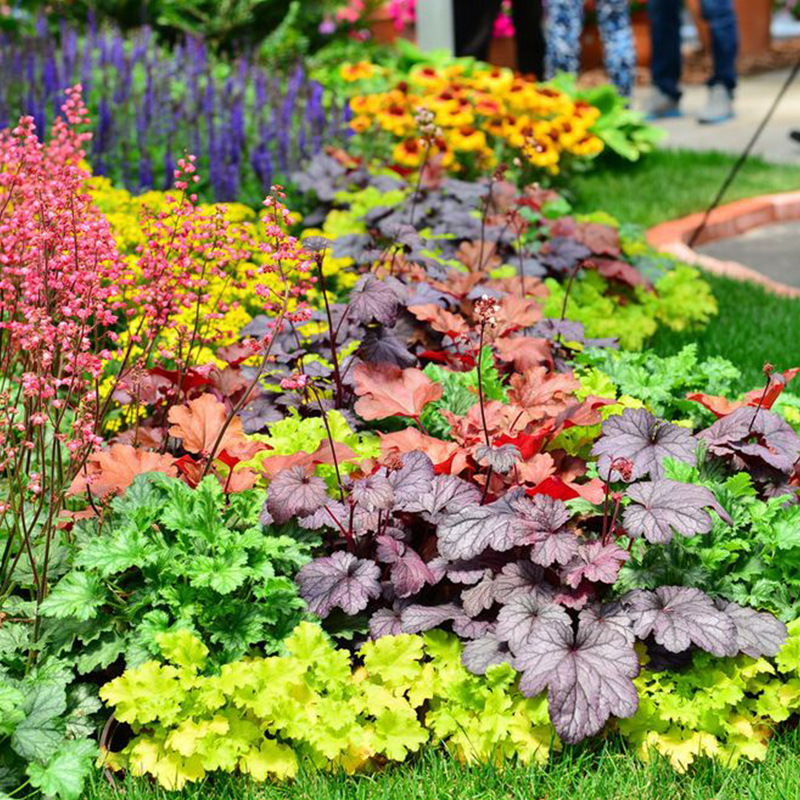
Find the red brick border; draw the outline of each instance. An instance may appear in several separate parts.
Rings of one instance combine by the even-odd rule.
[[[683,261],[697,265],[710,271],[737,279],[755,282],[778,294],[800,298],[800,289],[773,280],[738,262],[724,261],[699,253],[688,246],[688,242],[703,220],[703,212],[652,227],[647,233],[647,239],[650,244],[660,250],[671,253]],[[800,219],[800,192],[789,192],[736,201],[715,209],[699,238],[700,244],[735,236],[762,225]]]

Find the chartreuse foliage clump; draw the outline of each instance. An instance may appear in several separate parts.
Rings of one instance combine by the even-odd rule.
[[[640,285],[630,290],[631,296],[629,302],[622,302],[609,292],[609,282],[595,271],[587,270],[580,281],[574,281],[567,302],[565,318],[581,322],[584,326],[587,335],[593,337],[617,337],[624,349],[640,350],[648,338],[655,334],[660,324],[677,331],[707,323],[717,310],[717,305],[709,286],[701,277],[698,270],[680,264],[654,281],[655,293]],[[550,292],[544,307],[544,316],[557,318],[562,315],[566,286],[549,277],[545,282]]]
[[[640,698],[638,712],[633,718],[619,721],[619,729],[637,748],[637,753],[647,761],[656,753],[665,756],[676,770],[683,772],[698,758],[706,756],[728,767],[735,767],[741,759],[761,760],[765,757],[769,739],[776,725],[787,720],[800,709],[800,619],[788,625],[789,637],[774,660],[758,659],[742,656],[732,659],[721,659],[702,652],[695,653],[691,666],[686,670],[645,671],[635,680]]]
[[[658,356],[653,353],[595,348],[587,348],[575,356],[581,385],[591,389],[589,393],[605,397],[628,396],[641,400],[651,412],[661,418],[672,421],[689,420],[695,423],[709,423],[714,417],[698,403],[687,399],[687,393],[699,392],[711,395],[732,396],[741,377],[739,370],[729,361],[720,357],[698,358],[697,344],[688,344],[675,354],[668,356]]]
[[[350,773],[393,761],[402,762],[423,745],[443,745],[457,760],[502,765],[511,761],[543,763],[562,745],[548,718],[546,695],[526,698],[519,689],[517,672],[507,663],[492,665],[483,676],[473,675],[462,664],[462,646],[456,636],[437,630],[421,635],[386,636],[362,646],[355,668],[348,650],[335,648],[319,626],[302,622],[285,642],[285,655],[229,663],[216,672],[208,662],[208,649],[185,630],[158,635],[165,662],[150,661],[127,672],[101,689],[101,697],[115,709],[116,718],[133,726],[134,737],[122,752],[104,754],[108,764],[155,778],[165,788],[176,789],[216,771],[246,773],[256,780],[294,778],[303,760],[313,768],[340,769]],[[727,766],[764,757],[773,728],[800,708],[800,620],[789,625],[789,638],[774,660],[746,657],[716,658],[702,652],[682,671],[656,671],[645,668],[635,681],[640,697],[638,710],[632,718],[618,721],[619,730],[645,761],[660,753],[681,773],[697,758],[708,756]],[[648,662],[644,647],[639,656]]]
[[[109,666],[122,654],[128,666],[139,664],[158,654],[157,634],[180,628],[194,633],[212,649],[215,664],[240,658],[255,644],[274,652],[305,612],[291,576],[308,561],[317,537],[306,535],[303,542],[262,525],[260,518],[265,494],[255,489],[226,496],[216,477],[205,477],[194,490],[180,480],[158,473],[137,476],[124,495],[113,499],[101,519],[95,517],[76,522],[73,543],[66,548],[72,564],[41,605],[48,647],[74,656],[79,674]]]
[[[107,753],[108,763],[157,779],[165,788],[178,789],[215,771],[246,773],[256,780],[293,778],[304,758],[317,768],[354,772],[387,761],[403,761],[428,741],[443,742],[463,761],[517,758],[524,763],[545,760],[558,740],[548,720],[545,696],[527,699],[515,687],[516,672],[508,665],[492,666],[485,677],[472,675],[461,665],[461,644],[456,636],[433,630],[424,636],[403,634],[369,642],[359,650],[359,664],[352,669],[350,651],[335,648],[320,626],[302,622],[285,641],[284,655],[232,662],[215,671],[209,661],[209,649],[185,629],[157,635],[166,663],[148,661],[102,687],[101,696],[113,708],[117,719],[133,726],[134,737],[121,753]]]

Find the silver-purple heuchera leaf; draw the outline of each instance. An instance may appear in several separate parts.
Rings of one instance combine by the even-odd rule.
[[[518,545],[542,541],[565,524],[570,515],[563,503],[541,494],[529,499],[522,490],[513,490],[491,504],[469,506],[456,513],[445,516],[438,526],[438,545],[440,554],[447,559],[469,559],[479,555],[488,548],[498,552],[506,551]]]
[[[392,508],[395,500],[394,491],[386,475],[379,472],[354,482],[351,492],[351,498],[360,506],[368,511],[384,511]]]
[[[308,474],[302,467],[296,466],[278,473],[269,484],[267,506],[269,511],[276,522],[283,523],[295,517],[311,515],[330,501],[324,480],[319,477]]]
[[[383,535],[376,538],[377,549],[376,554],[379,561],[390,565],[390,577],[396,596],[400,598],[406,598],[417,593],[427,584],[433,584],[437,582],[437,578],[416,551],[392,536]]]
[[[633,465],[629,480],[636,480],[649,475],[653,478],[660,478],[663,472],[662,463],[664,458],[669,457],[694,466],[696,462],[697,443],[689,429],[658,419],[644,409],[625,409],[621,415],[613,415],[602,424],[602,436],[594,445],[592,453],[598,457],[598,472],[603,480],[619,481],[623,478],[611,465],[618,459],[628,459]]]
[[[699,433],[698,437],[707,443],[709,452],[717,456],[729,459],[734,469],[751,471],[753,467],[762,466],[767,469],[787,474],[791,473],[800,454],[800,438],[786,421],[772,411],[745,406],[720,419],[707,429]]]
[[[483,466],[491,468],[495,472],[501,474],[507,474],[521,459],[521,455],[517,447],[512,444],[505,444],[500,446],[482,445],[475,449],[475,457],[478,463]]]
[[[370,619],[369,624],[370,637],[374,639],[389,635],[397,635],[402,633],[401,622],[401,610],[394,608],[383,608],[375,612]]]
[[[462,655],[462,663],[465,668],[474,674],[485,675],[488,668],[496,664],[511,662],[512,657],[506,642],[499,639],[495,633],[488,632],[480,638],[465,643]]]
[[[602,542],[597,541],[579,545],[575,558],[562,570],[561,576],[564,583],[576,590],[582,580],[597,583],[613,584],[616,580],[623,563],[631,557],[628,552],[613,542],[604,545]]]
[[[520,544],[525,534],[520,515],[507,495],[492,503],[485,505],[471,505],[457,512],[446,515],[439,524],[438,533],[438,548],[441,555],[449,560],[468,559],[478,556],[489,547],[500,553]]]
[[[429,521],[437,523],[446,512],[455,512],[468,506],[478,504],[481,496],[480,491],[473,485],[457,477],[448,475],[437,475],[432,477],[421,490],[401,504],[397,503],[398,510],[420,513]]]
[[[561,606],[554,603],[550,597],[537,591],[526,594],[515,595],[499,612],[496,630],[497,638],[507,642],[514,653],[526,646],[529,640],[538,636],[543,628],[558,625],[569,627],[572,623],[568,614]]]
[[[527,594],[534,590],[541,591],[547,584],[541,585],[545,570],[529,561],[520,560],[506,564],[500,573],[494,579],[495,595],[503,602],[508,602],[515,594]]]
[[[632,679],[639,674],[639,661],[632,644],[610,626],[579,624],[577,631],[560,623],[540,627],[535,636],[528,639],[523,649],[514,653],[513,666],[523,673],[518,687],[527,696],[534,696],[547,688],[550,717],[559,736],[567,743],[575,743],[600,731],[611,715],[630,717],[637,711],[638,695]]]
[[[394,491],[395,505],[397,510],[411,512],[421,510],[417,507],[420,496],[429,491],[434,480],[434,467],[430,458],[419,450],[404,454],[401,468],[390,472],[387,478]]]
[[[360,278],[350,292],[349,313],[352,318],[363,323],[374,321],[390,326],[394,324],[397,318],[399,303],[398,297],[389,284],[369,272]]]
[[[464,639],[475,639],[481,637],[494,628],[494,623],[488,620],[476,619],[469,616],[463,611],[452,619],[451,624],[454,633]]]
[[[454,603],[447,603],[438,605],[428,606],[420,604],[412,604],[403,609],[401,618],[402,632],[407,633],[417,633],[435,628],[455,618],[461,613],[461,609]]]
[[[463,591],[461,595],[462,606],[466,614],[471,617],[478,616],[481,612],[489,609],[494,604],[495,598],[495,589],[493,576],[491,570],[486,570],[482,579],[476,584],[470,588]]]
[[[737,653],[737,628],[730,616],[717,608],[711,598],[697,588],[671,586],[662,586],[653,591],[635,590],[622,597],[622,603],[631,615],[635,635],[643,640],[652,634],[657,643],[670,652],[677,653],[686,650],[693,644],[717,656],[731,656]]]
[[[634,484],[627,489],[627,496],[634,502],[626,508],[623,514],[623,524],[627,533],[634,538],[643,535],[650,543],[665,544],[672,540],[673,532],[686,537],[707,533],[713,527],[713,519],[705,508],[712,508],[726,523],[731,524],[732,520],[708,488],[663,478]]]
[[[715,607],[732,619],[736,628],[737,636],[737,647],[738,651],[753,658],[764,656],[772,657],[778,654],[786,640],[788,633],[786,626],[771,614],[743,607],[735,603],[718,598],[715,602]]]
[[[311,612],[323,618],[327,616],[334,608],[340,608],[346,613],[352,615],[364,610],[371,599],[379,597],[381,593],[380,568],[372,561],[360,559],[349,553],[338,551],[329,556],[317,559],[305,565],[298,573],[296,579],[301,595],[308,605]]]
[[[603,604],[593,603],[581,610],[578,617],[580,623],[588,628],[594,626],[609,627],[624,638],[632,645],[636,641],[632,629],[632,617],[618,600],[610,603]]]
[[[578,552],[580,541],[576,533],[569,528],[565,527],[547,534],[545,538],[536,541],[531,545],[530,554],[531,561],[542,567],[548,567],[554,564],[567,564]]]

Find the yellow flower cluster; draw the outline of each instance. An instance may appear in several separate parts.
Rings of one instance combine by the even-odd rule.
[[[415,170],[427,158],[436,157],[441,166],[456,172],[468,165],[484,170],[495,166],[499,158],[507,160],[517,156],[522,162],[556,175],[566,158],[592,158],[602,151],[604,142],[590,130],[600,116],[599,110],[584,101],[576,101],[563,92],[518,76],[506,69],[482,65],[472,66],[457,63],[444,67],[418,65],[409,72],[408,78],[387,91],[358,94],[351,98],[351,127],[354,132],[372,137],[378,132],[388,133],[393,145],[392,157],[397,166]],[[373,78],[374,70],[367,62],[341,65],[341,78],[351,82]],[[422,108],[433,115],[436,131],[432,139],[421,136],[418,114]]]

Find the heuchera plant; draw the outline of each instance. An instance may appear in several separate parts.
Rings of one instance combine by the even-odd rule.
[[[270,506],[299,515],[302,527],[330,529],[341,544],[330,554],[302,568],[296,581],[311,610],[324,618],[337,609],[351,615],[368,612],[371,636],[422,631],[447,624],[466,641],[463,663],[476,674],[506,660],[521,672],[520,687],[529,697],[548,689],[551,720],[563,741],[576,742],[600,730],[610,716],[629,717],[637,710],[637,694],[633,681],[640,669],[634,643],[642,640],[654,654],[685,654],[698,647],[717,656],[777,654],[785,638],[785,627],[776,619],[723,600],[716,602],[698,589],[667,585],[615,597],[612,587],[635,539],[643,538],[654,546],[668,542],[674,535],[693,536],[711,530],[713,512],[725,521],[730,518],[708,489],[664,478],[663,462],[666,457],[694,465],[699,441],[685,428],[658,420],[643,409],[629,409],[605,422],[594,452],[606,484],[602,507],[574,514],[562,500],[521,487],[503,487],[497,494],[481,492],[476,483],[441,471],[425,453],[413,452],[350,485],[345,500],[329,500],[323,486],[300,474],[280,476],[278,493],[270,489]],[[512,472],[521,456],[518,447],[491,443],[481,454],[496,472]],[[795,459],[800,453],[800,439],[794,438]]]

